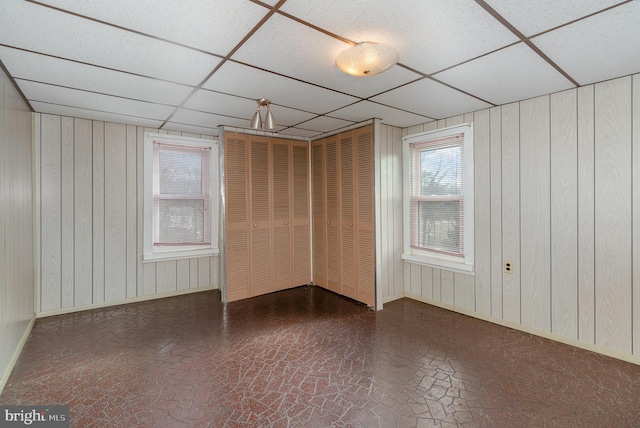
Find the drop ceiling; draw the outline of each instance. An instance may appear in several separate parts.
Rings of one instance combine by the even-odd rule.
[[[217,135],[219,126],[248,127],[258,98],[270,98],[280,133],[309,139],[374,117],[391,126],[406,127],[640,72],[640,0],[291,0],[44,0],[38,1],[4,0],[0,2],[0,63],[35,112],[118,122],[173,131]],[[335,67],[335,58],[342,49],[360,41],[382,42],[398,49],[399,63],[381,75],[362,77],[347,76]]]

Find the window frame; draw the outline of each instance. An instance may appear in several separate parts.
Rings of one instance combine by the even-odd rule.
[[[403,260],[422,265],[466,273],[473,273],[474,269],[474,194],[473,143],[473,127],[471,123],[466,123],[445,128],[405,136],[402,141],[403,155]],[[414,198],[411,194],[412,189],[411,185],[412,177],[415,173],[411,160],[411,144],[428,144],[432,140],[436,145],[436,141],[456,134],[463,134],[462,152],[463,168],[463,221],[461,227],[461,233],[463,241],[463,257],[451,255],[441,251],[418,248],[411,246],[411,236],[413,232],[411,226],[411,203]],[[452,197],[443,195],[440,199],[445,200]]]
[[[155,262],[159,261],[211,256],[219,253],[218,242],[219,204],[219,164],[218,141],[164,134],[145,132],[144,137],[143,155],[144,159],[143,164],[144,207],[143,222],[144,235],[143,256],[143,262]],[[154,142],[162,143],[178,147],[205,147],[210,149],[209,165],[210,169],[210,178],[209,183],[203,183],[210,189],[209,201],[210,223],[204,226],[210,230],[210,244],[178,245],[154,245],[154,211],[162,198],[153,194],[154,168],[158,168],[158,160],[154,153]],[[200,197],[196,199],[204,199]]]

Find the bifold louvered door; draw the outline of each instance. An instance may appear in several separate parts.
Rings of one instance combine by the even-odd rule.
[[[308,143],[240,134],[225,133],[226,235],[226,264],[227,300],[232,301],[310,283],[309,158]]]
[[[375,306],[375,249],[374,226],[374,163],[373,140],[373,131],[371,126],[352,131],[354,136],[356,172],[355,176],[357,201],[356,210],[357,214],[356,251],[357,280],[356,299],[369,305]]]
[[[373,306],[375,305],[375,250],[373,209],[374,183],[373,132],[372,127],[368,126],[329,137],[314,142],[312,159],[313,181],[314,271],[313,280],[315,284]]]
[[[224,147],[226,211],[225,220],[226,250],[226,284],[227,300],[232,301],[250,297],[249,241],[248,217],[249,213],[249,182],[248,178],[249,164],[249,141],[246,135],[238,135],[226,134]]]

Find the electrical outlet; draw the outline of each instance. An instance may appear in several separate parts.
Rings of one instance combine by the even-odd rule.
[[[504,272],[507,273],[512,273],[512,262],[510,261],[505,261],[504,264]]]

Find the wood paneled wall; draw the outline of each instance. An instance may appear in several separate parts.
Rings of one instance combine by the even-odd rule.
[[[405,295],[480,317],[634,361],[640,362],[640,74],[404,129],[381,126],[378,166],[380,171],[377,214],[383,258],[378,284],[386,302]],[[401,136],[452,125],[462,122],[473,122],[475,167],[475,274],[471,276],[404,262],[402,276],[397,272],[402,265],[401,224]],[[503,273],[504,261],[512,261],[513,273]]]
[[[36,116],[36,136],[38,187],[40,206],[38,213],[39,237],[39,286],[37,290],[38,306],[35,311],[44,314],[102,305],[111,302],[123,302],[210,288],[218,288],[219,260],[217,256],[148,263],[142,263],[143,241],[143,150],[144,132],[164,132],[128,125],[43,114]],[[187,134],[193,137],[210,139],[214,137]]]
[[[26,337],[29,332],[34,313],[34,252],[33,223],[32,114],[11,82],[0,67],[0,392],[6,383],[9,373]]]

